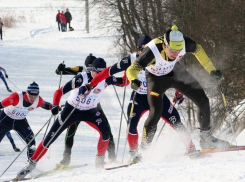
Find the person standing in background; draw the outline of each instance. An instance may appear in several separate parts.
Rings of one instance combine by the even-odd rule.
[[[64,14],[64,11],[62,11],[60,15],[61,28],[62,32],[66,31],[66,21],[67,23],[66,18]]]
[[[66,9],[66,11],[64,15],[65,15],[66,21],[66,28],[68,32],[67,25],[69,22],[69,30],[71,28],[70,23],[72,19],[72,16],[70,12],[69,13],[69,9]]]
[[[0,17],[0,30],[1,40],[2,38],[2,29],[3,23]]]
[[[61,14],[59,9],[58,12],[56,16],[56,21],[58,24],[58,29],[60,32],[61,21],[60,20],[60,16]]]

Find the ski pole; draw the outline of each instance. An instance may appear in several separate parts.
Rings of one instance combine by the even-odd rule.
[[[123,153],[122,162],[123,163],[124,156],[126,147],[127,139],[128,139],[128,135],[131,123],[131,121],[133,116],[134,104],[136,96],[136,93],[138,92],[134,91],[133,99],[131,107],[130,114],[128,119],[128,123],[126,133],[126,140],[125,140]]]
[[[118,100],[121,108],[123,112],[124,118],[126,121],[127,119],[127,118],[124,111],[120,100],[118,94],[116,90],[115,85],[113,85],[114,90],[116,94]]]
[[[117,146],[116,155],[116,159],[117,157],[119,147],[120,135],[121,131],[122,119],[123,112],[125,97],[126,92],[127,78],[125,81],[125,85],[123,99],[122,108],[120,121],[119,132]]]
[[[48,157],[46,158],[50,159],[51,147],[50,145],[49,154],[48,152]],[[54,115],[54,117],[53,124],[55,122],[56,118]],[[45,136],[43,139],[44,141]],[[50,120],[50,122],[51,122],[51,121]],[[47,128],[48,128],[48,127],[47,126]],[[46,131],[47,131],[47,130],[46,129]]]
[[[61,71],[61,73],[59,83],[58,90],[60,88],[62,77],[63,71]],[[48,157],[48,160],[50,158],[51,148],[50,146]],[[49,123],[45,132],[43,139],[44,140],[46,133],[50,123]],[[54,117],[54,121],[53,124],[55,122],[55,118],[57,117]],[[64,64],[65,61],[64,60],[62,64]]]
[[[20,139],[23,143],[25,145],[26,145],[25,141],[23,139],[18,133],[19,132],[15,131],[16,134]]]
[[[20,92],[21,90],[8,78],[7,78]]]
[[[225,97],[222,85],[220,81],[219,80],[219,84],[220,90],[224,104],[225,108],[227,113],[229,113],[227,106],[227,102]],[[234,140],[237,146],[236,137],[235,139],[235,134],[232,122],[231,121],[230,119],[229,122],[231,126],[232,131],[234,139]]]
[[[12,165],[23,152],[35,138],[41,131],[45,126],[49,121],[50,123],[51,118],[52,120],[53,114],[49,119],[42,127],[37,133],[29,142],[25,147],[16,157],[12,162],[5,170],[5,171],[1,174],[0,179],[3,175]]]
[[[44,136],[43,136],[43,141],[46,135],[48,128],[50,124],[50,122],[48,124],[45,131]],[[52,116],[52,115],[51,115]],[[54,118],[55,118],[55,117]],[[50,120],[51,121],[51,120]]]

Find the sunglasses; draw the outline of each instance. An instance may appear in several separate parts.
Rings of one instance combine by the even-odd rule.
[[[31,99],[34,99],[38,97],[38,95],[30,95],[28,94]]]
[[[93,69],[93,67],[86,67],[87,72],[88,71],[92,71]]]
[[[92,71],[94,71],[98,73],[102,72],[98,70],[94,67],[93,66]]]
[[[166,34],[164,34],[164,44],[167,46],[171,53],[180,53],[182,50],[183,49],[179,50],[175,50],[171,48],[170,47],[166,39]]]

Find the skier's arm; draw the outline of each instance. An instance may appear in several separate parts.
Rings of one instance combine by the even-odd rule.
[[[1,69],[3,71],[6,76],[7,74],[5,69],[1,67],[0,71]]]
[[[83,76],[80,74],[79,74],[74,77],[62,87],[55,91],[53,98],[53,105],[59,105],[61,97],[65,94],[72,90],[81,86],[83,82]]]
[[[185,39],[186,52],[191,52],[197,59],[200,63],[210,75],[211,71],[217,70],[216,69],[215,67],[207,55],[205,51],[202,47],[202,46],[198,44],[194,41],[188,37],[184,37]]]
[[[0,109],[1,109],[8,106],[13,105],[14,106],[18,104],[19,100],[18,92],[17,94],[16,92],[12,94],[11,95],[0,102]]]
[[[123,82],[123,78],[120,77],[116,77],[112,76],[106,79],[106,84],[109,85],[121,85]]]
[[[42,97],[39,96],[39,101],[37,107],[41,107],[46,110],[51,110],[52,108],[52,104],[43,100]]]
[[[76,66],[74,67],[66,67],[62,73],[62,75],[77,75],[78,73],[83,71],[84,67],[82,66]],[[57,75],[61,75],[61,72],[58,68],[58,66],[55,72]]]
[[[94,77],[89,85],[92,87],[96,86],[98,83],[111,76],[117,73],[124,71],[131,65],[131,60],[129,55],[128,57],[126,57],[121,60],[117,63],[116,63],[110,67],[107,68]],[[126,77],[127,76],[123,77],[125,82]]]
[[[138,81],[138,73],[142,70],[149,65],[154,64],[154,55],[148,46],[143,49],[143,51],[135,61],[131,64],[126,71],[126,73],[127,77],[130,82],[133,80],[137,79]]]

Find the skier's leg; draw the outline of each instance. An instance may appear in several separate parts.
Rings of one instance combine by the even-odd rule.
[[[96,168],[103,168],[105,155],[106,151],[108,147],[109,142],[110,132],[109,126],[103,115],[96,114],[98,113],[97,107],[96,109],[92,109],[87,112],[86,117],[87,117],[86,122],[88,124],[99,132],[100,136],[97,147],[97,153],[95,161],[95,164]]]
[[[193,149],[193,143],[190,135],[186,128],[181,121],[179,114],[175,107],[172,104],[166,95],[164,95],[163,100],[163,106],[162,115],[162,119],[166,122],[177,131],[180,136],[181,139],[186,147],[187,150]]]
[[[108,159],[112,162],[116,160],[115,149],[115,143],[113,138],[113,134],[112,134],[110,125],[107,118],[102,109],[100,103],[97,105],[98,110],[103,116],[107,122],[110,130],[110,137],[109,144],[107,149],[108,153]]]
[[[28,146],[27,151],[27,155],[28,159],[30,159],[34,153],[36,149],[35,142],[35,138],[33,141],[34,134],[27,120],[25,119],[21,120],[17,120],[19,121],[15,123],[14,129],[26,143],[27,144],[32,140],[32,141]]]
[[[57,164],[55,170],[60,169],[68,167],[70,163],[71,159],[71,151],[74,141],[74,137],[77,130],[78,126],[80,123],[81,122],[77,122],[73,124],[67,128],[67,130],[65,140],[65,149],[63,153],[63,159]]]
[[[200,137],[201,139],[200,144],[202,148],[229,148],[230,145],[229,142],[221,140],[215,138],[211,135],[210,124],[210,111],[209,100],[206,95],[203,89],[196,79],[189,73],[188,73],[182,65],[178,64],[175,65],[173,76],[176,82],[173,84],[173,88],[175,88],[185,95],[190,99],[197,105],[198,109],[198,119],[200,126]]]
[[[135,163],[139,162],[142,158],[138,146],[138,133],[137,129],[138,123],[145,112],[149,110],[149,106],[147,100],[147,95],[136,94],[134,106],[133,115],[130,125],[128,135],[128,140],[130,157],[130,161],[131,163]],[[129,117],[132,105],[133,98],[134,92],[132,92],[130,102],[128,106],[127,115],[129,119]]]
[[[10,141],[12,146],[14,150],[14,151],[19,152],[20,152],[20,149],[16,147],[16,146],[10,132],[11,131],[7,132],[6,136],[7,136]]]
[[[38,146],[36,150],[29,161],[28,160],[28,164],[17,174],[17,180],[22,180],[23,178],[34,170],[38,161],[44,156],[47,151],[49,147],[58,137],[68,126],[72,124],[78,120],[76,117],[80,118],[79,117],[79,113],[75,115],[76,109],[73,113],[67,120],[64,124],[64,122],[67,117],[71,112],[73,109],[73,107],[66,103],[65,107],[55,121],[50,130],[45,138]],[[55,133],[55,137],[54,135]]]
[[[148,103],[150,108],[148,117],[145,122],[143,130],[141,147],[146,148],[147,148],[152,141],[155,134],[157,128],[157,124],[161,116],[162,106],[163,108],[162,100],[165,90],[163,86],[164,85],[167,87],[167,84],[163,83],[165,84],[163,84],[161,76],[156,76],[146,71],[147,85],[147,95]]]

